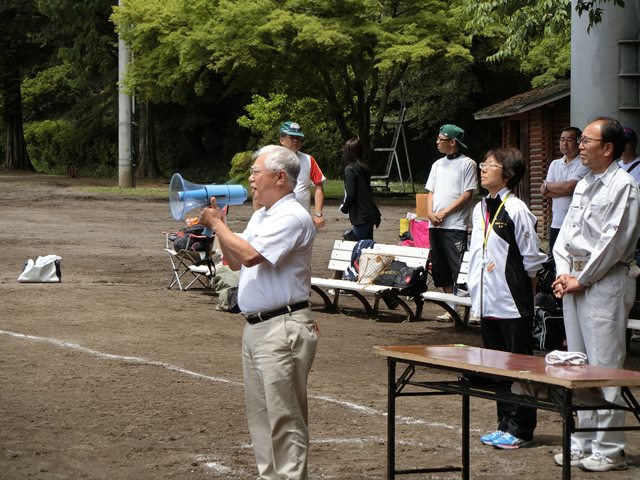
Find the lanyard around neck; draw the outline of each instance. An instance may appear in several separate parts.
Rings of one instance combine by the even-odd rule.
[[[502,201],[499,206],[494,216],[494,220],[489,223],[489,218],[490,218],[488,206],[485,201],[485,206],[486,212],[484,226],[483,247],[483,251],[486,251],[487,244],[489,236],[491,232],[501,210],[505,204],[507,200],[511,194],[511,192],[509,192]]]

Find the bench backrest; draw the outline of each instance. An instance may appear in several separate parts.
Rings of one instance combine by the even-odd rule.
[[[404,262],[409,266],[415,268],[419,266],[426,267],[429,256],[430,248],[423,248],[375,243],[372,249],[384,254],[394,255],[397,260]],[[331,255],[328,268],[331,270],[342,272],[350,266],[352,252],[356,242],[352,241],[336,240]]]

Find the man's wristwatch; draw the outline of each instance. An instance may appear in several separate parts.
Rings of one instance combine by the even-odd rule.
[[[315,212],[314,215],[316,217],[322,217],[323,215],[323,213],[321,212]]]

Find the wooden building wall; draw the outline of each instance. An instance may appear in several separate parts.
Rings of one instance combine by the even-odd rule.
[[[532,212],[538,219],[538,234],[541,239],[547,239],[551,220],[551,202],[543,199],[540,193],[540,187],[547,173],[548,166],[552,160],[561,157],[558,141],[562,128],[569,126],[570,108],[569,97],[520,114],[507,117],[503,123],[502,142],[503,146],[513,146],[520,149],[527,165],[527,174],[516,190],[516,194],[529,206]]]

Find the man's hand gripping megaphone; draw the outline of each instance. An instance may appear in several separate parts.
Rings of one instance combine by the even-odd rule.
[[[209,206],[202,208],[200,212],[199,219],[200,223],[215,233],[220,224],[226,225],[227,221],[228,204],[222,208],[219,207],[216,201],[216,197],[211,196]]]

